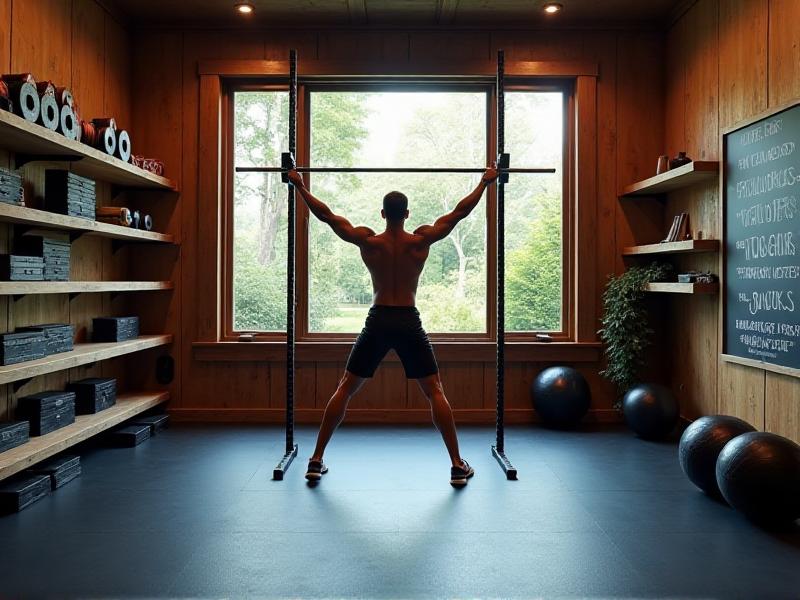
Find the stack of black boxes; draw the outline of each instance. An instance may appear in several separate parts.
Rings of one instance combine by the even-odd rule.
[[[4,365],[9,365],[44,358],[46,354],[46,343],[44,334],[40,331],[29,331],[31,332],[10,333],[0,334],[0,362]]]
[[[129,317],[102,317],[93,319],[93,342],[117,342],[135,339],[139,336],[139,319],[135,316]]]
[[[18,255],[19,254],[0,254],[0,279],[7,281],[42,281],[44,278],[44,260],[42,257]]]
[[[25,474],[48,476],[51,484],[51,489],[55,490],[63,486],[79,476],[81,472],[80,456],[65,455],[65,456],[56,457],[41,463],[26,471]]]
[[[68,324],[42,324],[16,328],[16,332],[25,332],[40,333],[43,335],[45,343],[45,355],[50,355],[58,353],[68,352],[73,350],[73,343],[74,329],[72,325]]]
[[[75,393],[68,391],[47,391],[19,398],[16,414],[18,419],[28,420],[30,424],[30,435],[35,436],[41,436],[71,424],[75,422]]]
[[[47,281],[68,281],[70,273],[70,241],[68,235],[64,234],[48,233],[48,235],[23,235],[16,240],[14,246],[16,255],[24,255],[28,257],[36,257],[43,259],[43,279]]]
[[[45,206],[48,211],[66,215],[94,220],[95,216],[96,200],[95,184],[93,180],[81,177],[69,171],[48,169],[45,173]]]
[[[30,426],[28,421],[19,421],[15,422],[6,422],[0,423],[0,453],[12,449],[28,442]]]
[[[89,378],[78,381],[69,383],[67,389],[76,393],[76,413],[80,415],[89,414],[94,414],[111,407],[116,404],[116,379],[112,378]]]
[[[10,171],[6,169],[0,168],[0,202],[18,205],[23,205],[23,192],[22,177],[18,172]]]

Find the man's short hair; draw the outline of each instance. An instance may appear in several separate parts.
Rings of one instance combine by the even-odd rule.
[[[392,221],[398,221],[403,219],[408,208],[408,199],[403,193],[396,191],[392,191],[385,195],[383,202],[383,209],[387,220]]]

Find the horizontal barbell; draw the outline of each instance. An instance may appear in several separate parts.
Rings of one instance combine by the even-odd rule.
[[[468,167],[464,168],[460,167],[328,167],[324,166],[316,167],[297,166],[292,155],[288,153],[282,153],[281,167],[269,166],[236,167],[235,171],[239,173],[281,173],[283,182],[288,184],[288,170],[295,170],[301,173],[461,173],[465,174],[484,173],[488,167],[474,168]],[[509,154],[505,153],[498,156],[497,169],[500,174],[500,179],[503,183],[508,182],[508,173],[547,174],[556,173],[556,168],[509,168]]]

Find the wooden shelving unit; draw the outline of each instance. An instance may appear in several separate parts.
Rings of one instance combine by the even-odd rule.
[[[719,252],[720,240],[704,239],[702,240],[686,240],[625,247],[623,250],[623,256],[634,256],[660,254],[679,254],[698,253]]]
[[[15,474],[72,446],[85,440],[168,400],[169,394],[164,391],[124,393],[118,397],[115,405],[97,414],[76,416],[76,422],[44,436],[30,438],[29,442],[0,454],[0,481]]]
[[[0,221],[22,225],[47,229],[63,230],[127,241],[138,242],[146,242],[175,243],[172,235],[149,231],[141,230],[58,214],[36,209],[8,204],[0,203]],[[4,114],[0,110],[0,115]]]
[[[113,293],[170,290],[174,287],[172,282],[168,281],[35,281],[31,282],[0,282],[0,296],[10,295],[15,296],[51,294],[63,294],[98,293],[109,292]]]
[[[717,177],[719,172],[719,161],[694,161],[688,164],[644,180],[631,184],[624,188],[621,197],[649,196],[658,196],[675,190],[693,185]]]
[[[177,191],[176,185],[172,180],[154,174],[79,142],[68,139],[62,135],[5,111],[0,111],[0,144],[5,149],[33,160],[43,157],[50,161],[57,160],[73,161],[72,170],[80,175],[126,187],[167,191]]]
[[[5,366],[0,366],[0,385],[28,379],[33,377],[76,367],[165,345],[172,343],[173,336],[169,334],[140,336],[136,339],[122,342],[104,343],[90,343],[76,344],[73,351],[56,354],[41,359]]]
[[[687,294],[705,294],[703,295],[717,294],[719,290],[719,282],[707,283],[689,283],[667,282],[648,283],[645,290],[649,292]]]

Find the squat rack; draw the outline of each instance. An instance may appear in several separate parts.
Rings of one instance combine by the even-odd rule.
[[[504,370],[505,360],[504,343],[505,339],[504,222],[504,187],[510,173],[554,173],[554,168],[509,168],[510,156],[504,152],[505,138],[504,124],[505,110],[504,51],[499,49],[497,57],[496,100],[498,169],[500,173],[496,181],[497,187],[496,225],[497,243],[496,288],[497,310],[496,337],[496,441],[491,447],[492,453],[510,481],[517,479],[517,471],[505,454],[505,385]],[[295,223],[296,203],[295,187],[288,184],[288,222],[287,261],[286,380],[285,453],[273,471],[273,480],[283,480],[285,473],[298,453],[298,446],[294,439],[294,408],[295,318],[296,302],[295,279],[296,266],[295,253],[295,229],[291,224]],[[289,151],[283,154],[281,167],[264,166],[260,167],[237,167],[236,172],[281,172],[283,182],[288,183],[287,170],[294,169],[300,172],[332,172],[345,173],[380,172],[403,173],[483,173],[486,168],[412,168],[398,167],[376,168],[352,167],[304,167],[295,165],[297,138],[296,132],[297,112],[297,50],[289,50]]]

